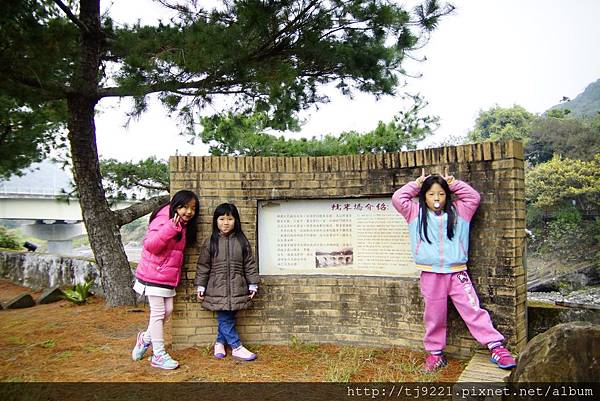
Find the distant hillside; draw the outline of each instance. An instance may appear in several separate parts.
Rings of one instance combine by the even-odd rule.
[[[586,87],[584,91],[572,100],[558,104],[550,108],[550,110],[555,109],[569,109],[573,114],[588,116],[593,116],[600,111],[600,79]]]

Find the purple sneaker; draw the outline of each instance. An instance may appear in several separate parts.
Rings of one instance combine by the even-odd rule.
[[[511,369],[516,367],[516,362],[511,354],[505,347],[501,346],[497,346],[491,350],[491,356],[490,361],[496,364],[503,369]]]
[[[435,355],[431,354],[427,356],[427,357],[423,366],[423,370],[426,372],[433,372],[445,367],[448,363],[444,355],[443,354]]]
[[[226,356],[226,352],[224,344],[217,342],[216,342],[214,346],[214,357],[220,359],[225,358]]]

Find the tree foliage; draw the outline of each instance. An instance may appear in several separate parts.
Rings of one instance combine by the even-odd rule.
[[[169,171],[167,163],[154,157],[150,157],[136,163],[132,162],[120,162],[115,159],[105,159],[100,161],[100,169],[107,195],[119,199],[136,199],[140,197],[145,198],[149,196],[154,196],[169,191]]]
[[[264,113],[255,113],[249,116],[230,113],[203,118],[201,121],[203,128],[200,135],[203,142],[210,145],[209,151],[212,155],[283,156],[321,156],[387,152],[414,149],[417,143],[433,132],[438,127],[438,117],[421,116],[421,111],[426,105],[419,96],[411,96],[413,103],[408,110],[399,112],[390,122],[386,123],[380,121],[375,129],[364,134],[354,131],[344,132],[337,136],[328,134],[320,138],[287,139],[282,136],[276,136],[268,133],[268,116]]]
[[[526,173],[526,201],[533,207],[544,210],[558,210],[574,202],[575,206],[585,214],[590,214],[594,211],[600,209],[600,153],[591,160],[587,161],[563,158],[555,156],[549,161],[528,169]]]
[[[323,84],[334,83],[341,92],[350,95],[356,90],[378,95],[395,94],[405,57],[423,46],[441,17],[452,11],[452,5],[440,6],[436,0],[428,0],[412,12],[392,1],[244,0],[223,3],[219,8],[203,9],[197,1],[160,0],[161,4],[176,10],[177,16],[157,26],[130,25],[119,26],[107,14],[101,15],[100,0],[7,0],[0,3],[0,96],[12,99],[17,107],[45,107],[56,101],[66,103],[68,137],[75,181],[91,246],[102,272],[103,288],[110,306],[135,302],[130,288],[131,274],[120,238],[119,227],[146,213],[157,204],[151,202],[125,211],[113,212],[109,209],[100,171],[96,141],[95,112],[98,103],[105,97],[132,97],[135,102],[134,114],[143,113],[148,94],[156,93],[169,110],[184,119],[190,132],[194,131],[200,111],[217,100],[228,111],[245,114],[264,113],[269,128],[286,129],[296,127],[298,111],[327,100],[320,90]]]
[[[24,169],[32,163],[38,162],[49,156],[52,149],[66,147],[65,122],[66,110],[64,102],[49,102],[43,105],[21,102],[8,96],[0,95],[0,179],[7,179],[13,174],[20,174],[20,170]]]
[[[596,261],[596,265],[600,267],[600,220],[597,216],[600,208],[600,155],[596,155],[592,160],[586,161],[562,158],[556,155],[549,161],[527,169],[526,174],[527,225],[534,233],[533,239],[529,244],[529,249],[535,254],[544,258],[557,259],[566,262]]]
[[[495,106],[488,110],[480,112],[473,129],[468,135],[468,140],[472,142],[495,141],[499,140],[516,139],[522,141],[525,145],[525,157],[532,164],[547,162],[556,154],[569,159],[591,160],[596,154],[600,153],[600,112],[593,117],[582,116],[572,113],[567,109],[553,109],[542,115],[537,115],[530,113],[520,106],[516,105],[511,108],[503,108]]]
[[[21,249],[22,247],[17,236],[12,233],[4,226],[0,226],[0,248],[11,249]]]
[[[204,106],[225,95],[235,96],[232,108],[235,113],[266,113],[266,126],[281,130],[292,129],[297,126],[296,113],[312,104],[328,100],[318,89],[323,84],[333,81],[342,93],[349,94],[356,90],[378,95],[395,94],[403,60],[412,50],[422,46],[428,34],[437,24],[439,17],[451,11],[451,6],[440,6],[438,2],[429,0],[413,14],[390,1],[254,1],[227,2],[222,9],[209,11],[178,7],[179,17],[172,26],[149,27],[136,25],[115,31],[117,42],[111,53],[127,66],[115,76],[120,88],[106,88],[106,95],[134,94],[138,91],[136,112],[144,111],[144,94],[149,91],[159,92],[162,102],[189,123],[189,130],[193,132],[194,115],[192,106]]]
[[[497,141],[501,140],[516,139],[526,142],[530,133],[530,125],[536,116],[518,105],[509,108],[503,108],[495,106],[485,111],[480,111],[473,130],[468,133],[468,139],[472,142]]]
[[[555,109],[545,115],[537,118],[532,122],[528,140],[525,149],[528,160],[534,163],[549,161],[553,155],[559,155],[571,159],[591,160],[595,155],[600,153],[600,113],[593,117],[589,117],[573,115],[569,110]]]

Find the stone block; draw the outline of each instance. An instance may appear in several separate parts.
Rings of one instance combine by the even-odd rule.
[[[58,286],[57,286],[47,289],[41,294],[37,300],[38,305],[39,304],[46,304],[56,302],[63,299],[63,293]]]
[[[32,307],[36,305],[31,295],[27,293],[22,293],[16,297],[6,303],[6,309],[15,309]]]

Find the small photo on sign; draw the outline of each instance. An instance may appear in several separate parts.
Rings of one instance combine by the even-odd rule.
[[[315,253],[315,268],[322,268],[342,266],[349,266],[353,264],[353,260],[354,256],[352,247],[344,247],[339,249],[331,250],[317,250]]]

